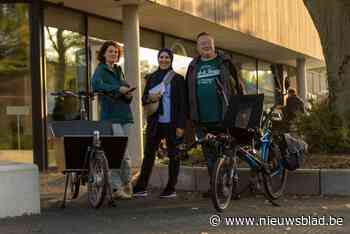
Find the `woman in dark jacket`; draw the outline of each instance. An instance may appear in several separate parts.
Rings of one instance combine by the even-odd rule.
[[[174,72],[172,68],[173,54],[169,49],[164,48],[158,52],[158,60],[159,66],[158,70],[146,77],[146,84],[142,99],[143,106],[159,100],[159,107],[155,113],[148,116],[147,120],[146,139],[146,143],[143,162],[140,175],[134,188],[134,197],[143,197],[147,196],[147,187],[154,163],[156,150],[158,149],[161,139],[165,138],[167,143],[167,147],[169,159],[169,178],[167,186],[159,197],[165,198],[176,197],[175,187],[177,182],[177,178],[179,173],[180,161],[177,155],[176,147],[182,140],[185,126],[187,105],[186,96],[186,87],[184,77]]]

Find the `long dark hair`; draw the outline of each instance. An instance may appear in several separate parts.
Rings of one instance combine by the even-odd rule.
[[[98,56],[97,59],[102,63],[106,63],[104,54],[105,56],[106,51],[109,46],[113,46],[117,49],[118,53],[118,62],[120,58],[122,53],[122,49],[121,46],[119,46],[117,42],[113,41],[105,41],[98,52]]]

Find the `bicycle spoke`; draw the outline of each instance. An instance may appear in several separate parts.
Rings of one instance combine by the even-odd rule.
[[[233,184],[233,178],[231,178],[231,174],[234,169],[233,165],[229,161],[222,158],[219,158],[215,166],[213,174],[212,189],[212,197],[213,203],[215,208],[220,212],[227,208],[230,203],[233,191],[232,192]]]
[[[104,160],[100,154],[99,156],[101,157],[97,157],[91,162],[90,163],[89,180],[88,187],[88,197],[91,205],[95,208],[97,208],[101,206],[103,202],[106,195],[106,191],[107,171],[106,166]]]
[[[282,194],[284,190],[286,183],[287,175],[287,171],[283,166],[281,161],[282,159],[279,150],[274,149],[269,152],[267,164],[268,170],[264,172],[263,173],[263,178],[264,186],[266,193],[266,194],[271,200],[279,198]],[[271,146],[271,148],[272,149],[272,147],[277,147],[275,146]]]

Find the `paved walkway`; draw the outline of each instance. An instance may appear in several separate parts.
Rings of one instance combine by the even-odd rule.
[[[50,187],[42,186],[42,214],[38,216],[30,216],[0,220],[0,234],[41,234],[114,234],[119,233],[123,234],[144,233],[195,233],[199,234],[214,233],[279,233],[333,233],[350,233],[350,197],[319,197],[299,196],[285,197],[279,200],[281,207],[274,207],[265,201],[264,196],[246,194],[241,200],[233,201],[231,206],[225,213],[221,214],[221,223],[215,227],[209,224],[210,217],[216,214],[209,199],[205,199],[196,193],[180,192],[178,198],[169,200],[159,199],[158,196],[160,191],[152,189],[150,197],[143,199],[136,199],[125,201],[118,201],[115,208],[104,206],[97,211],[88,206],[86,193],[82,194],[78,200],[68,203],[67,208],[63,210],[59,207],[59,200],[62,194],[62,180],[58,177],[57,181],[50,182]],[[300,215],[318,217],[326,216],[326,222],[330,216],[337,217],[338,221],[342,220],[343,225],[325,226],[318,225],[314,226],[289,226],[285,225],[277,226],[272,225],[264,226],[235,225],[231,226],[225,225],[225,218],[242,216],[257,217],[265,217],[266,222],[273,223],[274,217],[300,217]],[[217,219],[211,220],[216,224]]]

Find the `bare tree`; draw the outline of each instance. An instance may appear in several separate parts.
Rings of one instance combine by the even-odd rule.
[[[347,101],[350,100],[350,0],[303,0],[305,5],[309,12],[319,34],[327,67],[327,76],[328,74],[330,108],[334,109],[343,116],[349,115],[350,111],[350,106]]]
[[[67,52],[70,48],[75,47],[82,47],[84,44],[84,40],[82,36],[80,36],[80,34],[64,30],[59,28],[53,32],[50,28],[46,26],[48,37],[51,42],[54,49],[57,52],[58,56],[58,64],[57,75],[55,83],[55,87],[59,90],[63,90],[64,89],[64,85],[66,73],[67,65]]]

